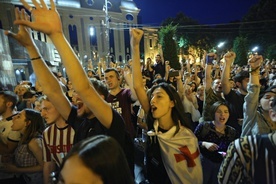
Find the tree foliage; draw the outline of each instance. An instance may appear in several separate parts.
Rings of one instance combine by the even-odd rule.
[[[242,37],[240,36],[241,37],[236,37],[236,40],[235,38],[234,43],[233,50],[236,54],[235,64],[238,64],[240,66],[246,65],[247,63],[248,46],[248,43],[247,38]]]
[[[162,45],[163,55],[165,62],[166,60],[170,61],[170,66],[175,69],[179,70],[181,68],[180,65],[178,57],[177,46],[177,44],[175,40],[175,35],[177,27],[176,25],[174,26],[171,24],[168,25],[163,27],[162,27],[159,32],[159,36],[160,44]]]
[[[276,39],[276,13],[275,9],[276,5],[276,1],[274,0],[260,0],[258,4],[252,6],[248,13],[243,17],[243,22],[240,27],[240,35],[248,38],[249,49],[253,48],[255,46],[259,46],[259,48],[258,52],[262,54],[265,54],[265,57],[270,57],[274,54],[270,52],[268,52],[268,49],[272,47],[275,43]]]

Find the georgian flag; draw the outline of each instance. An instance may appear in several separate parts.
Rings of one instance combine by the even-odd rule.
[[[159,124],[157,120],[154,123],[154,127],[160,146],[163,163],[172,183],[176,183],[187,184],[185,183],[201,184],[203,181],[203,176],[201,163],[200,158],[200,154],[198,146],[198,142],[196,137],[193,132],[186,128],[181,125],[179,132],[175,135],[176,126],[174,126],[168,131],[166,133],[158,132],[158,126]]]

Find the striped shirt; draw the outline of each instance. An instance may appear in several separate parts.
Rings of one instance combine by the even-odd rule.
[[[260,135],[246,136],[242,138],[238,139],[231,143],[228,149],[227,155],[222,164],[218,175],[218,179],[219,183],[241,183],[239,184],[248,183],[253,183],[272,184],[276,184],[276,153],[276,145],[274,145],[269,137],[273,137],[270,133],[269,135]]]
[[[45,129],[43,133],[43,156],[44,162],[48,162],[53,161],[60,167],[61,164],[63,159],[73,146],[74,135],[75,133],[72,127],[69,125],[63,128],[59,128],[54,124]]]

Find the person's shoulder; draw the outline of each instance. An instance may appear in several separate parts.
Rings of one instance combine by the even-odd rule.
[[[52,124],[50,125],[49,125],[44,129],[43,134],[45,134],[51,130],[51,129],[55,127],[54,125],[56,124]]]
[[[42,137],[36,137],[32,138],[28,144],[29,147],[33,147],[41,144],[41,141]]]

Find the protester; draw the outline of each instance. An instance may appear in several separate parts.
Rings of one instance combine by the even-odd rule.
[[[276,133],[274,130],[272,133],[268,133],[260,135],[250,135],[237,139],[231,143],[227,151],[227,155],[222,164],[221,165],[218,176],[218,180],[220,184],[229,183],[237,183],[241,184],[246,183],[258,183],[267,184],[276,183],[276,174],[275,170],[276,156],[275,152],[276,148]],[[269,111],[269,115],[272,120],[276,125],[276,97],[270,105],[273,107]]]
[[[186,123],[185,118],[183,114],[184,110],[182,103],[178,94],[174,88],[166,83],[162,83],[155,86],[150,90],[149,100],[143,86],[142,75],[140,71],[140,57],[139,46],[143,31],[136,29],[131,29],[131,47],[133,55],[133,84],[138,98],[146,114],[148,119],[147,121],[148,129],[151,130],[148,134],[149,135],[146,155],[147,167],[147,177],[149,182],[156,183],[202,183],[202,170],[199,155],[199,150],[196,137],[190,129],[190,125]]]
[[[14,131],[13,132],[11,128],[12,124],[12,116],[16,113],[15,108],[18,101],[18,96],[14,93],[10,91],[0,91],[0,133],[1,131],[0,138],[0,163],[1,165],[11,159],[20,139],[20,132]],[[5,173],[1,171],[0,174],[0,183],[11,183],[14,175],[11,173]]]
[[[61,167],[61,171],[60,178],[61,183],[80,183],[85,179],[88,183],[125,184],[133,184],[134,182],[132,177],[123,151],[121,147],[116,140],[110,137],[102,135],[98,135],[96,136],[90,137],[80,142],[73,147],[69,153],[65,158],[63,163]]]
[[[249,75],[248,71],[243,70],[236,74],[233,78],[235,83],[236,88],[234,91],[232,88],[229,81],[230,76],[231,66],[236,58],[236,54],[233,52],[229,52],[224,55],[224,67],[222,71],[222,81],[221,83],[224,96],[225,100],[228,104],[230,108],[230,116],[228,122],[226,123],[234,128],[235,128],[238,133],[238,136],[240,136],[242,127],[243,117],[243,111],[244,97],[246,96],[247,92],[247,86],[249,79]]]
[[[14,116],[12,120],[13,124],[11,127],[13,131],[18,131],[21,135],[21,139],[14,153],[14,162],[8,163],[4,165],[3,172],[13,173],[19,175],[16,181],[13,181],[17,183],[35,184],[39,183],[43,183],[43,176],[42,139],[42,133],[44,129],[44,122],[39,112],[31,109],[25,109],[20,112],[15,116]]]
[[[45,7],[43,9],[37,8],[35,15],[43,14],[44,18],[34,22],[31,22],[27,19],[17,19],[17,21],[23,24],[31,24],[31,27],[37,27],[48,34],[48,31],[54,31],[49,36],[52,40],[64,61],[64,65],[66,69],[69,78],[76,92],[76,101],[77,107],[72,106],[69,101],[62,92],[60,86],[41,58],[39,52],[31,39],[23,39],[26,41],[25,45],[28,49],[29,54],[32,59],[32,64],[39,81],[43,87],[43,91],[51,101],[66,125],[69,123],[76,130],[75,143],[90,136],[101,134],[105,134],[113,136],[123,148],[126,153],[130,166],[133,164],[133,155],[129,154],[133,146],[132,143],[127,136],[123,119],[105,100],[107,93],[106,87],[99,81],[91,84],[77,57],[68,43],[63,34],[61,34],[62,30],[61,25],[60,18],[57,12],[53,1],[51,1],[51,9],[47,8],[42,0],[41,5]],[[27,37],[25,28],[25,32],[20,31],[16,38],[23,36]],[[63,159],[67,152],[65,152],[56,157]],[[24,6],[29,9],[30,6],[24,1],[23,2]],[[50,21],[46,15],[53,16]],[[70,149],[72,145],[69,145],[65,148]],[[47,27],[43,26],[45,23],[49,24]],[[102,115],[104,111],[105,116]]]
[[[245,97],[245,102],[243,107],[244,119],[242,129],[241,137],[248,135],[265,134],[270,133],[274,130],[276,130],[276,125],[272,121],[269,115],[270,102],[276,95],[276,86],[271,86],[262,93],[260,95],[260,85],[259,81],[260,67],[263,61],[263,57],[259,55],[255,55],[249,60],[250,70],[250,74],[249,81],[247,89],[248,93]]]
[[[229,145],[236,137],[236,130],[226,124],[230,115],[229,111],[229,107],[227,106],[225,102],[220,102],[220,101],[213,104],[210,108],[210,112],[212,116],[213,121],[206,121],[201,123],[196,127],[195,131],[195,135],[197,136],[199,143],[201,155],[201,160],[203,171],[203,184],[213,183],[217,183],[217,176],[220,166],[221,162],[222,162],[225,155],[226,155],[226,151]]]
[[[216,56],[214,53],[209,53],[206,57],[205,75],[204,92],[204,102],[203,107],[202,120],[199,121],[210,121],[212,120],[212,116],[210,113],[209,109],[212,105],[213,104],[218,101],[224,101],[222,94],[222,90],[221,81],[219,78],[213,79],[211,75],[212,66],[214,65],[213,62]]]

